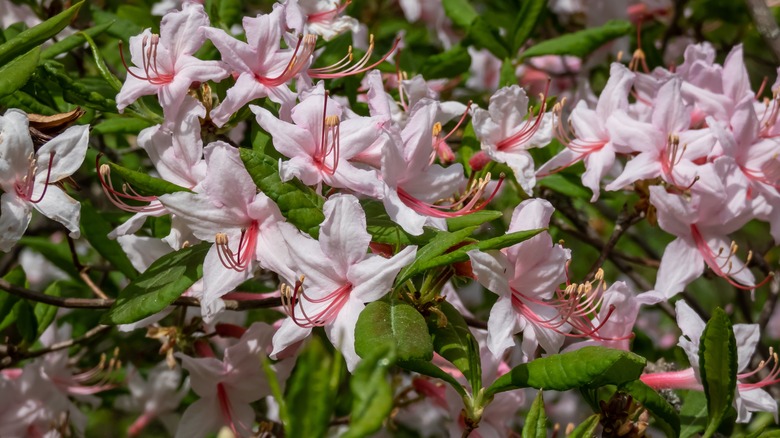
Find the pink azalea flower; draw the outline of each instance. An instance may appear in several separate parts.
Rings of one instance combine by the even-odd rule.
[[[70,237],[79,238],[80,204],[65,193],[61,188],[53,184],[66,178],[78,170],[84,159],[87,149],[89,133],[88,126],[75,126],[71,127],[35,151],[28,129],[28,119],[26,114],[20,110],[10,109],[0,119],[0,187],[4,192],[0,200],[0,250],[7,253],[23,235],[31,219],[33,208],[44,215],[61,223],[70,231]]]
[[[777,423],[777,401],[767,392],[763,388],[780,382],[780,366],[777,355],[770,348],[771,359],[767,362],[761,362],[758,368],[752,371],[745,371],[749,365],[761,336],[758,324],[735,324],[733,327],[736,340],[738,361],[738,380],[734,402],[738,414],[737,422],[744,423],[749,421],[753,412],[772,412]],[[699,370],[699,357],[700,339],[705,327],[705,321],[682,300],[676,303],[677,322],[682,332],[678,344],[685,352],[692,367],[684,370],[644,374],[639,378],[647,385],[655,389],[689,389],[703,391]],[[760,370],[769,366],[773,360],[775,363],[768,376],[755,383],[743,381],[753,376]]]
[[[143,378],[138,370],[128,365],[128,387],[130,394],[117,397],[114,405],[123,411],[132,412],[140,412],[140,416],[132,423],[127,432],[130,437],[139,435],[149,423],[156,419],[162,422],[170,434],[175,433],[179,417],[175,412],[183,399],[189,391],[189,380],[185,380],[182,386],[181,381],[181,370],[178,366],[172,369],[163,361],[150,370],[147,379]]]
[[[152,34],[148,28],[141,34],[131,38],[129,46],[133,66],[127,68],[128,75],[116,99],[119,112],[142,96],[156,94],[163,109],[166,123],[170,124],[192,84],[225,78],[230,73],[221,61],[203,61],[193,56],[205,41],[204,26],[208,26],[208,18],[202,5],[188,2],[183,5],[182,11],[172,12],[163,17],[160,27],[161,35]]]
[[[522,351],[528,357],[533,357],[537,346],[541,345],[548,354],[558,353],[566,335],[572,328],[562,315],[564,309],[553,300],[557,288],[566,278],[565,266],[570,257],[570,251],[559,245],[553,245],[550,235],[544,232],[532,238],[504,250],[485,253],[475,250],[469,251],[472,267],[478,281],[485,287],[500,296],[489,313],[487,346],[496,357],[501,357],[506,350],[516,345],[512,335],[523,331]],[[546,200],[530,199],[521,203],[514,211],[508,232],[543,228],[547,226],[554,209]]]
[[[276,234],[275,227],[283,218],[277,206],[265,194],[257,192],[257,188],[244,166],[236,149],[222,142],[214,142],[206,148],[207,173],[200,194],[181,192],[160,196],[160,203],[182,220],[198,239],[215,243],[204,259],[204,295],[201,301],[204,318],[210,320],[225,307],[221,297],[252,276],[258,260],[263,267],[275,266],[274,259],[283,257],[273,243]]]
[[[379,197],[382,187],[376,171],[362,169],[352,164],[349,160],[370,146],[379,136],[385,120],[380,117],[354,117],[343,120],[344,111],[341,105],[326,95],[324,87],[321,83],[305,97],[291,112],[293,124],[280,120],[264,108],[250,105],[251,110],[256,114],[259,125],[272,135],[274,148],[291,160],[280,162],[279,170],[282,181],[288,181],[295,177],[299,178],[305,185],[317,185],[323,183],[335,188],[343,188],[374,197]]]
[[[406,247],[390,259],[366,252],[372,237],[366,232],[366,216],[357,199],[350,195],[334,195],[324,205],[325,220],[320,227],[319,242],[303,234],[293,227],[279,224],[289,252],[289,270],[295,272],[294,276],[283,275],[292,286],[283,287],[283,298],[288,316],[282,324],[273,341],[274,349],[272,355],[276,355],[291,345],[307,337],[314,326],[324,326],[328,338],[344,355],[349,370],[353,370],[359,361],[354,345],[355,325],[359,315],[367,303],[378,300],[390,290],[397,273],[415,258],[416,246]]]
[[[351,0],[287,0],[284,4],[288,11],[288,23],[294,29],[302,33],[310,33],[322,36],[325,41],[329,41],[347,31],[358,32],[359,24],[355,18],[341,14],[351,2]]]
[[[561,117],[563,106],[558,104],[552,112],[559,118],[555,126],[557,139],[567,147],[536,171],[540,177],[571,165],[581,160],[585,162],[586,170],[582,177],[583,185],[591,189],[593,193],[592,202],[598,199],[600,192],[600,182],[613,167],[615,159],[615,148],[612,141],[612,131],[615,127],[611,117],[620,112],[625,113],[628,108],[628,96],[634,81],[635,74],[619,63],[612,63],[610,73],[610,78],[600,96],[595,110],[589,108],[585,100],[580,100],[571,114],[568,120],[573,132],[573,138],[569,135]]]
[[[551,140],[551,122],[550,115],[544,112],[545,108],[544,103],[537,115],[528,114],[529,101],[523,89],[518,86],[500,88],[490,99],[488,110],[478,108],[474,109],[472,122],[477,138],[481,141],[482,153],[495,161],[507,164],[513,171],[518,182],[526,193],[530,193],[536,183],[533,159],[528,151],[529,148],[546,146]]]
[[[220,105],[211,112],[211,118],[218,126],[222,126],[239,109],[250,101],[267,96],[273,101],[282,105],[281,114],[286,119],[294,103],[296,95],[288,88],[287,83],[296,78],[309,66],[316,42],[316,36],[306,35],[298,39],[294,49],[280,49],[283,26],[282,19],[289,5],[284,7],[276,7],[270,14],[243,18],[243,25],[247,38],[246,44],[227,34],[224,30],[213,28],[204,28],[205,34],[219,50],[224,60],[230,67],[236,80],[235,85],[228,90],[225,98]]]
[[[194,358],[181,353],[175,355],[182,360],[182,367],[189,372],[192,390],[201,398],[185,410],[175,437],[199,438],[217,431],[224,425],[230,427],[235,436],[251,436],[256,413],[250,404],[272,393],[261,364],[261,358],[270,346],[273,328],[266,323],[253,323],[236,344],[226,349],[222,360],[217,359],[208,347],[198,349],[206,357]],[[282,388],[292,368],[292,360],[285,360],[272,366],[276,371]]]

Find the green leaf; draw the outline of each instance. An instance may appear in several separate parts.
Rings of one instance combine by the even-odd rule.
[[[416,372],[423,375],[440,379],[450,384],[461,397],[467,397],[466,391],[460,383],[450,374],[444,371],[429,361],[418,360],[402,361],[399,360],[397,364],[401,367],[410,371]]]
[[[602,26],[594,28],[587,29],[577,32],[565,34],[559,37],[543,41],[531,47],[521,54],[520,60],[545,55],[571,55],[583,58],[611,40],[628,34],[632,30],[632,26],[630,22],[622,20],[611,20]]]
[[[284,183],[280,180],[277,162],[261,153],[250,149],[240,148],[240,155],[248,172],[259,189],[275,202],[287,220],[301,230],[316,238],[319,232],[319,225],[325,219],[322,210],[325,200],[312,189],[296,180]]]
[[[707,420],[707,403],[706,396],[702,392],[694,390],[690,390],[684,398],[680,413],[681,427],[680,438],[688,438],[697,435],[706,428]]]
[[[0,319],[0,332],[4,330],[15,323],[16,317],[13,311],[14,307],[21,299],[17,296],[2,291],[0,294]],[[14,266],[3,278],[11,284],[15,286],[23,287],[27,287],[27,282],[25,272],[21,266]]]
[[[584,199],[589,200],[591,197],[591,192],[582,186],[579,178],[570,174],[556,173],[557,174],[552,174],[539,179],[537,185],[551,189],[568,197],[575,199]]]
[[[446,359],[462,372],[471,386],[472,394],[477,394],[482,387],[481,362],[479,351],[479,345],[459,311],[446,301],[442,301],[438,306],[441,313],[432,312],[428,319],[428,329],[433,340],[434,351]]]
[[[424,318],[415,308],[407,304],[399,302],[390,303],[383,301],[376,301],[368,304],[360,314],[355,327],[355,350],[360,357],[368,357],[378,350],[393,348],[399,360],[431,360],[433,356],[433,344]]]
[[[7,65],[11,60],[24,53],[28,52],[34,48],[39,46],[54,36],[67,26],[79,10],[83,3],[83,1],[76,4],[57,15],[35,26],[20,33],[16,36],[0,46],[0,65]]]
[[[37,322],[37,337],[40,337],[43,333],[54,320],[58,311],[58,307],[52,305],[36,302],[33,309]],[[58,297],[62,295],[61,290],[61,284],[62,280],[51,283],[44,292],[45,295],[54,296]]]
[[[402,270],[396,283],[399,284],[415,275],[436,267],[444,266],[459,262],[463,262],[469,260],[467,252],[476,249],[483,251],[505,248],[529,239],[546,229],[538,229],[511,233],[494,238],[484,240],[471,244],[463,246],[451,252],[419,262],[417,260],[405,270]]]
[[[440,232],[425,245],[417,251],[414,262],[400,271],[395,283],[397,285],[402,284],[416,274],[424,271],[419,266],[429,263],[433,259],[443,254],[451,248],[463,242],[470,237],[476,227],[467,227],[454,232]]]
[[[68,244],[64,241],[57,243],[52,242],[48,237],[39,237],[25,236],[20,239],[19,244],[29,247],[42,255],[58,268],[65,272],[73,279],[80,279],[78,270],[75,268]]]
[[[479,17],[478,13],[473,7],[468,0],[443,0],[442,2],[445,13],[452,21],[457,26],[464,29],[468,29],[472,22]]]
[[[375,349],[359,363],[354,372],[350,381],[350,387],[353,398],[350,427],[341,438],[353,438],[369,436],[380,429],[385,419],[390,413],[393,407],[393,390],[387,378],[388,369],[393,365],[395,358],[391,346],[386,344],[381,348]]]
[[[39,46],[5,64],[0,67],[0,98],[13,93],[25,85],[39,63],[40,50]]]
[[[472,41],[477,48],[482,49],[486,49],[499,59],[503,59],[510,56],[508,48],[505,45],[498,29],[493,26],[481,17],[477,17],[469,26],[467,36],[468,40]]]
[[[157,260],[146,270],[121,291],[115,303],[101,318],[101,323],[114,325],[131,323],[155,314],[161,311],[176,300],[185,291],[193,284],[202,277],[203,271],[202,263],[207,253],[213,244],[209,242],[203,242],[197,245],[190,246],[164,256]]]
[[[525,419],[525,423],[522,430],[522,436],[526,438],[536,437],[537,438],[547,438],[547,418],[544,406],[543,393],[540,389]]]
[[[92,126],[91,133],[96,134],[133,134],[137,135],[140,131],[148,127],[152,126],[152,123],[146,120],[133,118],[121,117],[102,120],[104,121]]]
[[[661,396],[657,392],[647,385],[640,381],[636,380],[625,384],[621,386],[621,390],[631,395],[633,399],[640,403],[652,414],[668,437],[675,437],[680,435],[680,420],[679,415],[675,409]]]
[[[90,12],[94,20],[96,25],[103,25],[109,23],[115,23],[115,25],[110,27],[107,31],[109,35],[125,41],[129,40],[130,37],[137,35],[143,32],[144,28],[141,26],[127,19],[118,17],[117,15],[111,12],[107,11],[96,3],[90,4]]]
[[[190,190],[159,178],[152,177],[146,173],[131,170],[114,163],[107,163],[111,171],[117,174],[136,191],[142,195],[159,196],[183,191],[187,192],[191,192]]]
[[[83,32],[80,32],[89,44],[95,63],[101,76],[107,83],[113,87],[115,91],[119,92],[121,89],[123,84],[107,67],[94,41],[91,36]]]
[[[518,82],[516,74],[516,68],[511,59],[507,58],[502,63],[499,80],[499,87],[505,87],[517,84]]]
[[[290,415],[290,425],[285,425],[286,436],[297,437],[322,437],[327,433],[335,407],[343,360],[335,361],[333,357],[328,351],[320,337],[314,336],[297,358],[295,368],[287,382],[287,387],[285,399],[288,411],[296,414],[305,413],[305,415]]]
[[[542,14],[546,9],[547,0],[525,0],[514,24],[510,35],[513,35],[510,44],[510,53],[517,53],[531,35],[539,22]]]
[[[219,0],[219,6],[218,15],[221,22],[227,29],[234,24],[240,23],[243,15],[242,7],[243,3],[241,0]]]
[[[575,351],[541,358],[518,366],[496,380],[487,390],[487,396],[500,392],[521,388],[533,387],[539,389],[563,391],[576,388],[585,387],[593,388],[609,384],[618,385],[638,379],[642,372],[646,363],[645,359],[630,352],[602,347],[588,346]]]
[[[58,62],[49,59],[42,64],[43,68],[39,70],[47,77],[60,85],[63,90],[63,97],[67,102],[75,104],[105,112],[118,113],[115,100],[111,97],[106,97],[94,87],[81,80],[73,79],[66,71],[65,66]]]
[[[502,217],[503,213],[499,211],[487,210],[482,210],[467,215],[446,219],[447,227],[450,232],[454,232],[469,227],[475,227]]]
[[[113,227],[89,202],[83,202],[81,208],[81,231],[94,249],[130,280],[136,278],[138,274],[123,249],[116,240],[108,238],[108,234],[112,231]]]
[[[86,42],[85,34],[93,38],[98,36],[104,32],[114,24],[114,21],[109,21],[69,36],[45,48],[41,53],[41,59],[45,60],[52,59],[58,55],[68,52],[81,46]]]
[[[568,438],[590,438],[596,436],[595,433],[596,429],[599,425],[600,421],[600,414],[593,414],[575,428],[571,433],[566,436]]]
[[[37,338],[38,332],[38,323],[33,308],[29,302],[25,300],[19,300],[15,305],[12,312],[16,322],[15,326],[23,341],[28,345],[34,343]]]
[[[466,48],[461,45],[456,45],[446,51],[429,57],[423,62],[419,72],[427,79],[448,78],[452,78],[468,71],[471,64],[471,58]]]
[[[736,339],[728,315],[720,308],[716,308],[706,325],[701,337],[699,348],[700,374],[705,393],[707,397],[708,415],[708,424],[703,436],[707,438],[713,435],[718,429],[732,404],[736,387],[738,366]]]

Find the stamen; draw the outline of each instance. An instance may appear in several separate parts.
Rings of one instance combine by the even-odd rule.
[[[547,97],[551,81],[548,80],[545,90],[540,96],[540,107],[536,116],[533,115],[533,108],[529,105],[528,115],[524,123],[517,132],[509,137],[498,142],[496,146],[499,151],[510,151],[516,149],[525,149],[525,143],[530,140],[537,131],[542,125],[543,118],[547,108]]]
[[[41,202],[45,195],[51,179],[51,174],[55,152],[51,151],[49,154],[49,158],[46,179],[44,183],[43,190],[37,199],[33,199],[33,194],[35,186],[35,177],[38,169],[37,158],[34,152],[31,152],[28,158],[28,167],[27,172],[23,178],[15,182],[15,191],[18,197],[32,203],[37,203]]]
[[[149,35],[144,35],[141,45],[142,61],[143,66],[135,66],[143,70],[144,75],[140,75],[132,71],[125,59],[123,51],[123,42],[119,41],[120,58],[128,74],[140,80],[149,82],[154,85],[163,85],[171,82],[175,78],[173,74],[164,73],[159,70],[158,65],[157,57],[159,41],[159,35],[155,34],[151,34],[151,38]]]
[[[214,242],[216,246],[219,259],[224,267],[238,271],[243,271],[247,269],[254,258],[254,253],[259,232],[257,221],[253,221],[248,227],[241,230],[241,235],[239,240],[237,252],[235,253],[229,248],[229,236],[225,233],[216,233]]]
[[[96,167],[98,167],[98,175],[103,191],[112,204],[125,211],[136,213],[157,213],[165,211],[165,207],[158,201],[156,196],[147,196],[141,195],[126,183],[122,184],[122,191],[116,191],[110,177],[110,166],[106,164],[99,164],[100,154],[96,160]],[[140,206],[128,204],[126,200],[149,203],[146,205]]]
[[[743,271],[752,258],[752,251],[749,252],[747,261],[742,268],[736,271],[732,271],[733,265],[732,259],[737,255],[738,247],[735,242],[731,241],[728,254],[723,255],[723,247],[719,248],[717,254],[711,249],[703,237],[695,224],[691,225],[691,233],[694,241],[705,262],[715,274],[724,279],[730,284],[738,289],[751,291],[764,285],[774,276],[771,272],[760,283],[753,286],[742,285],[736,281],[733,277]],[[725,260],[722,263],[717,260],[725,256]]]
[[[469,113],[472,102],[473,101],[469,100],[466,108],[458,122],[452,130],[442,138],[438,138],[443,129],[441,123],[437,122],[434,125],[432,129],[433,143],[433,149],[430,160],[430,165],[435,161],[435,157],[438,155],[440,160],[444,163],[449,163],[454,161],[455,157],[453,152],[446,142],[449,137],[453,135],[454,132],[458,130],[465,120],[466,117]]]
[[[295,323],[301,327],[308,328],[323,326],[331,322],[338,314],[341,309],[348,300],[352,289],[352,284],[348,283],[319,298],[315,298],[307,294],[303,286],[304,276],[301,276],[294,287],[284,284],[281,288],[282,304],[286,312]],[[306,310],[306,305],[315,305],[327,303],[323,308],[319,309],[313,314],[309,315]],[[300,316],[296,316],[296,309],[300,312]]]
[[[354,65],[347,67],[343,64],[344,58],[335,64],[327,67],[308,69],[308,75],[314,79],[328,79],[339,78],[363,73],[375,68],[386,60],[396,49],[400,42],[400,38],[396,38],[390,50],[377,61],[371,65],[367,65],[374,48],[374,37],[373,34],[369,36],[369,46],[362,58],[357,61]],[[352,49],[350,45],[349,54],[351,63],[351,53]],[[338,71],[341,67],[344,70]]]
[[[296,77],[301,73],[308,63],[309,59],[315,50],[317,35],[307,34],[299,38],[293,53],[285,69],[276,77],[272,78],[256,75],[256,80],[262,84],[269,87],[277,87]]]
[[[307,22],[312,23],[325,22],[333,20],[336,16],[342,12],[350,5],[352,0],[348,0],[331,10],[314,13],[307,16]]]
[[[494,190],[486,200],[478,202],[486,190],[492,176],[488,173],[485,178],[481,178],[474,183],[461,195],[447,204],[433,204],[427,203],[413,196],[400,187],[397,188],[397,192],[402,202],[415,211],[423,215],[439,218],[448,218],[464,216],[483,209],[489,204],[499,191],[504,179],[504,175],[502,174]]]

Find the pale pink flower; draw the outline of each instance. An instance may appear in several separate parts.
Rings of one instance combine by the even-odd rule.
[[[141,415],[132,423],[128,430],[128,436],[138,436],[150,422],[156,419],[163,423],[170,434],[175,433],[179,417],[175,412],[183,399],[189,391],[189,382],[186,378],[182,385],[181,370],[178,366],[172,369],[168,367],[167,362],[163,361],[150,370],[146,379],[141,375],[139,370],[129,365],[127,384],[130,394],[117,397],[115,401],[115,407],[127,412],[137,412]]]

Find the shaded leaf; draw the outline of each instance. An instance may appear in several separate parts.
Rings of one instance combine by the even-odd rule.
[[[522,53],[520,58],[523,59],[546,55],[571,55],[583,58],[611,40],[629,34],[632,29],[631,23],[623,20],[612,20],[599,27],[590,28],[577,32],[565,34],[559,37],[543,41],[531,47]]]
[[[575,428],[571,433],[567,435],[567,438],[590,438],[595,436],[596,429],[599,425],[600,421],[600,414],[593,414]]]
[[[26,84],[28,80],[35,70],[38,64],[41,49],[37,47],[24,54],[1,66],[0,69],[0,98],[13,93]]]
[[[398,360],[398,365],[403,368],[424,375],[440,379],[450,384],[462,398],[467,396],[466,391],[460,383],[450,374],[444,371],[430,361],[416,360],[402,361]]]
[[[428,329],[432,336],[434,350],[458,368],[466,378],[472,388],[472,393],[476,394],[482,387],[481,372],[481,360],[479,352],[479,345],[459,311],[446,301],[442,301],[438,307],[446,320],[444,322],[440,314],[433,312],[428,317]]]
[[[37,47],[54,36],[67,26],[73,18],[78,12],[83,3],[83,1],[74,5],[53,17],[29,29],[23,31],[0,46],[0,65],[7,65],[12,59]]]
[[[40,337],[43,333],[54,320],[58,311],[58,307],[40,302],[34,304],[33,312],[37,321],[37,337]],[[61,281],[55,281],[48,286],[44,292],[45,295],[54,296],[58,297],[62,295],[61,290]]]
[[[480,16],[478,14],[468,0],[443,0],[442,3],[445,13],[452,21],[457,26],[464,29],[468,29],[472,22]]]
[[[388,369],[396,361],[391,345],[385,344],[382,348],[375,349],[360,362],[354,372],[350,381],[350,387],[353,398],[350,426],[346,433],[340,436],[347,438],[365,437],[379,430],[385,419],[390,413],[393,407],[393,390],[387,378]]]
[[[390,348],[394,349],[398,358],[402,360],[431,360],[433,356],[433,344],[424,318],[415,308],[407,304],[399,302],[390,303],[383,301],[377,301],[368,304],[359,316],[355,329],[355,348],[358,355],[364,358],[379,350]]]
[[[535,398],[527,415],[526,416],[522,431],[522,436],[526,438],[530,438],[534,437],[539,438],[547,438],[547,418],[544,406],[543,396],[543,392],[540,390]]]
[[[84,34],[94,38],[101,34],[114,24],[114,21],[109,21],[74,34],[52,44],[41,51],[41,60],[52,59],[58,55],[68,52],[83,45],[86,41]]]
[[[525,0],[522,4],[520,12],[517,16],[510,35],[512,35],[510,43],[510,53],[517,53],[531,35],[539,22],[542,14],[546,9],[547,0]]]
[[[97,252],[127,277],[131,280],[135,278],[138,274],[124,251],[117,241],[108,238],[108,234],[112,231],[112,226],[89,202],[83,202],[81,208],[81,229],[82,233]]]
[[[191,192],[190,190],[159,178],[153,177],[146,173],[131,170],[114,163],[108,163],[110,171],[118,175],[136,191],[141,195],[157,196],[184,191]]]
[[[452,78],[468,71],[471,64],[471,58],[466,48],[460,45],[455,45],[447,51],[428,57],[424,62],[419,72],[427,79],[448,78]]]
[[[733,401],[737,382],[737,368],[738,364],[736,340],[729,317],[721,308],[716,308],[706,325],[701,337],[699,348],[700,374],[705,394],[707,398],[708,416],[708,423],[704,434],[705,438],[713,435],[724,420]]]

